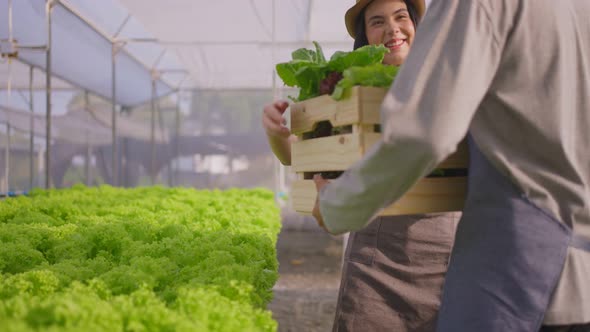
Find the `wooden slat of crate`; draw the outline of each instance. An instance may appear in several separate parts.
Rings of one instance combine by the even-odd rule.
[[[334,126],[342,126],[354,124],[380,124],[380,107],[387,90],[383,88],[369,87],[353,87],[350,97],[340,101],[335,101],[330,95],[324,95],[291,105],[291,132],[296,135],[300,135],[307,132],[312,131],[317,124],[322,121],[329,121]]]
[[[356,134],[348,134],[310,139],[296,142],[292,144],[292,171],[297,172],[341,171],[347,169],[355,162],[361,159],[368,149],[378,142],[381,136],[379,133],[358,133]],[[440,164],[437,168],[468,168],[468,154],[467,145],[464,140],[459,146],[457,151]]]
[[[467,189],[467,179],[464,177],[452,177],[444,178],[425,178],[416,183],[405,195],[396,202],[381,212],[380,215],[398,215],[456,211],[462,210]],[[317,196],[317,192],[313,180],[297,180],[292,183],[291,193],[294,211],[304,214],[311,214]]]
[[[296,172],[331,171],[338,171],[345,170],[355,162],[361,159],[366,151],[367,147],[375,143],[381,135],[377,133],[354,133],[334,136],[330,136],[299,141],[292,144],[292,170]]]

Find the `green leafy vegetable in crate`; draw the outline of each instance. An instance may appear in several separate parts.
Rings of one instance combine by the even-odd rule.
[[[385,46],[368,45],[349,52],[338,51],[333,54],[330,60],[326,60],[322,48],[318,43],[314,42],[315,50],[301,48],[293,52],[291,61],[276,65],[277,73],[287,86],[300,88],[299,95],[294,101],[301,101],[325,94],[331,94],[334,99],[338,100],[346,98],[351,88],[356,85],[382,87],[389,87],[397,74],[398,67],[382,64],[383,59],[388,50]]]

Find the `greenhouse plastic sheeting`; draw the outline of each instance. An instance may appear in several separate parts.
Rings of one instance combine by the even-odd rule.
[[[103,97],[110,99],[112,94],[111,90],[112,74],[112,47],[109,39],[87,24],[59,3],[54,6],[52,14],[52,72],[56,76]],[[124,50],[116,55],[116,95],[118,103],[129,107],[147,102],[152,98],[151,71]],[[46,44],[47,33],[46,29],[45,0],[18,0],[13,2],[13,29],[14,37],[20,46],[41,46]],[[45,52],[27,50],[23,49],[19,53],[19,59],[25,63],[45,68],[46,62]],[[8,10],[8,0],[0,0],[0,12],[2,16],[0,27],[0,38],[7,39],[9,35],[7,22],[4,18]],[[158,79],[156,87],[156,97],[169,94],[172,90],[170,85]]]
[[[150,123],[146,121],[140,122],[131,120],[120,114],[117,118],[117,136],[124,138],[132,138],[145,141],[150,141],[151,137],[151,133]],[[90,121],[94,121],[98,125],[99,125],[111,128],[112,118],[112,114],[111,109],[99,106],[95,106],[88,109],[88,111],[82,110],[74,110],[69,113],[73,114],[89,112],[92,116]],[[154,139],[156,143],[167,143],[169,140],[169,135],[167,131],[156,128],[154,132]]]
[[[28,90],[30,86],[29,78],[30,76],[30,66],[22,63],[17,60],[13,60],[9,63],[7,59],[0,61],[0,90],[5,90],[8,88],[9,78],[11,81],[12,90]],[[33,71],[33,83],[32,85],[34,90],[45,90],[46,82],[45,72],[36,68]],[[66,82],[57,78],[52,78],[52,89],[55,90],[74,89],[74,87]]]
[[[97,25],[109,36],[116,36],[120,40],[125,40],[125,50],[144,64],[159,71],[162,80],[168,83],[174,87],[178,87],[183,81],[187,74],[182,66],[174,54],[166,50],[163,46],[153,42],[135,42],[131,39],[153,39],[153,35],[150,34],[140,22],[125,9],[118,0],[102,0],[98,2],[95,0],[62,0],[60,1],[76,9],[81,15]]]
[[[344,14],[348,8],[355,4],[355,0],[220,0],[213,1],[203,0],[120,0],[137,19],[164,45],[176,53],[180,61],[191,73],[191,81],[185,85],[203,89],[272,88],[274,78],[279,88],[283,83],[273,75],[274,64],[291,60],[291,52],[300,47],[313,48],[312,41],[319,41],[328,57],[336,51],[350,51],[353,46],[353,39],[347,34],[344,22]]]
[[[109,138],[110,131],[109,128],[92,125],[92,120],[90,114],[83,112],[77,112],[66,115],[56,116],[52,118],[52,122],[53,138],[74,143],[87,143],[93,145],[103,145],[112,143]],[[46,126],[45,115],[33,114],[27,111],[11,109],[0,106],[0,123],[10,123],[11,127],[15,130],[27,133],[31,132],[31,127],[36,136],[44,137]]]
[[[186,84],[196,88],[206,89],[215,88],[271,88],[273,84],[273,69],[275,63],[290,60],[291,52],[300,47],[312,47],[311,41],[315,40],[321,43],[327,56],[337,50],[351,50],[353,40],[348,36],[344,27],[343,15],[350,1],[324,0],[320,1],[300,0],[275,0],[274,25],[273,30],[273,0],[253,0],[249,1],[223,0],[212,1],[176,0],[164,2],[153,0],[120,0],[140,22],[167,47],[177,54],[180,61],[191,73],[191,81]]]
[[[28,90],[14,90],[10,91],[0,89],[0,105],[3,106],[14,109],[30,111],[30,95]],[[80,98],[83,94],[83,92],[78,90],[64,89],[66,90],[52,90],[52,116],[61,115],[67,113],[71,106],[72,101],[77,97]],[[33,109],[34,113],[39,114],[46,115],[46,93],[43,89],[33,90]]]
[[[110,123],[111,123],[111,113],[110,109],[97,107],[95,108],[70,110],[67,114],[52,117],[52,122],[53,138],[74,143],[81,143],[95,145],[104,145],[112,143]],[[46,128],[46,120],[44,115],[31,113],[30,111],[21,110],[0,106],[0,123],[8,123],[16,130],[27,133],[32,132],[37,136],[44,137]],[[149,141],[151,137],[148,124],[144,123],[138,123],[130,120],[121,115],[117,117],[118,137]],[[165,143],[170,140],[166,131],[156,130],[154,134],[155,143]],[[30,122],[32,116],[34,121]]]

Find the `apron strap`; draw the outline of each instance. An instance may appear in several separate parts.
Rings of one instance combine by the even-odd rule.
[[[570,242],[570,246],[579,249],[589,252],[590,252],[590,239],[587,238],[579,235],[573,234]]]

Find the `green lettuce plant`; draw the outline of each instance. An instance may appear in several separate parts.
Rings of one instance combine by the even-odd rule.
[[[158,187],[122,189],[105,186],[94,188],[77,186],[70,189],[33,191],[30,196],[0,201],[0,321],[4,331],[276,331],[277,326],[266,306],[272,298],[272,287],[279,276],[275,245],[280,227],[280,214],[271,192],[263,189],[200,190]]]
[[[300,48],[293,52],[291,61],[277,64],[276,69],[279,76],[287,86],[299,88],[299,94],[296,98],[290,97],[295,101],[301,101],[319,96],[322,83],[335,84],[332,94],[333,99],[339,100],[347,97],[352,87],[356,85],[366,86],[389,87],[397,74],[397,67],[382,64],[383,58],[390,51],[383,45],[368,45],[349,52],[337,51],[327,61],[320,45],[314,41],[315,49]],[[330,75],[334,73],[341,74],[343,78],[334,80]]]

